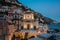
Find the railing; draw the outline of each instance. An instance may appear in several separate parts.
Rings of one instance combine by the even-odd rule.
[[[6,16],[4,14],[0,14],[0,20],[6,20]]]

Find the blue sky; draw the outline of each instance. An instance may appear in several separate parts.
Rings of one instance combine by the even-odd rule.
[[[60,22],[60,0],[17,0],[26,6],[36,11],[37,12],[38,12],[45,16],[58,21]]]

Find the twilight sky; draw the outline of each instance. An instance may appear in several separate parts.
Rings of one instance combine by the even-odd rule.
[[[38,12],[45,16],[58,21],[60,22],[60,0],[17,0],[20,2],[29,8],[30,8],[36,11],[37,12]]]

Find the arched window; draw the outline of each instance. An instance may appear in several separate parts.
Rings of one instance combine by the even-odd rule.
[[[17,37],[14,35],[13,35],[11,40],[20,40],[20,36],[17,36]]]

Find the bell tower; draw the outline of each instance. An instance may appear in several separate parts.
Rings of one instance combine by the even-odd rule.
[[[23,28],[29,30],[33,29],[34,30],[38,29],[39,27],[39,23],[38,19],[35,19],[34,14],[34,12],[29,10],[28,10],[24,12],[23,15]]]
[[[34,13],[28,10],[29,11],[24,12],[24,20],[34,20]]]
[[[33,22],[34,24],[34,12],[33,12],[29,10],[23,13],[24,14],[23,19],[23,25],[24,29],[29,29],[27,30],[32,29],[33,29],[33,24],[34,26]]]

